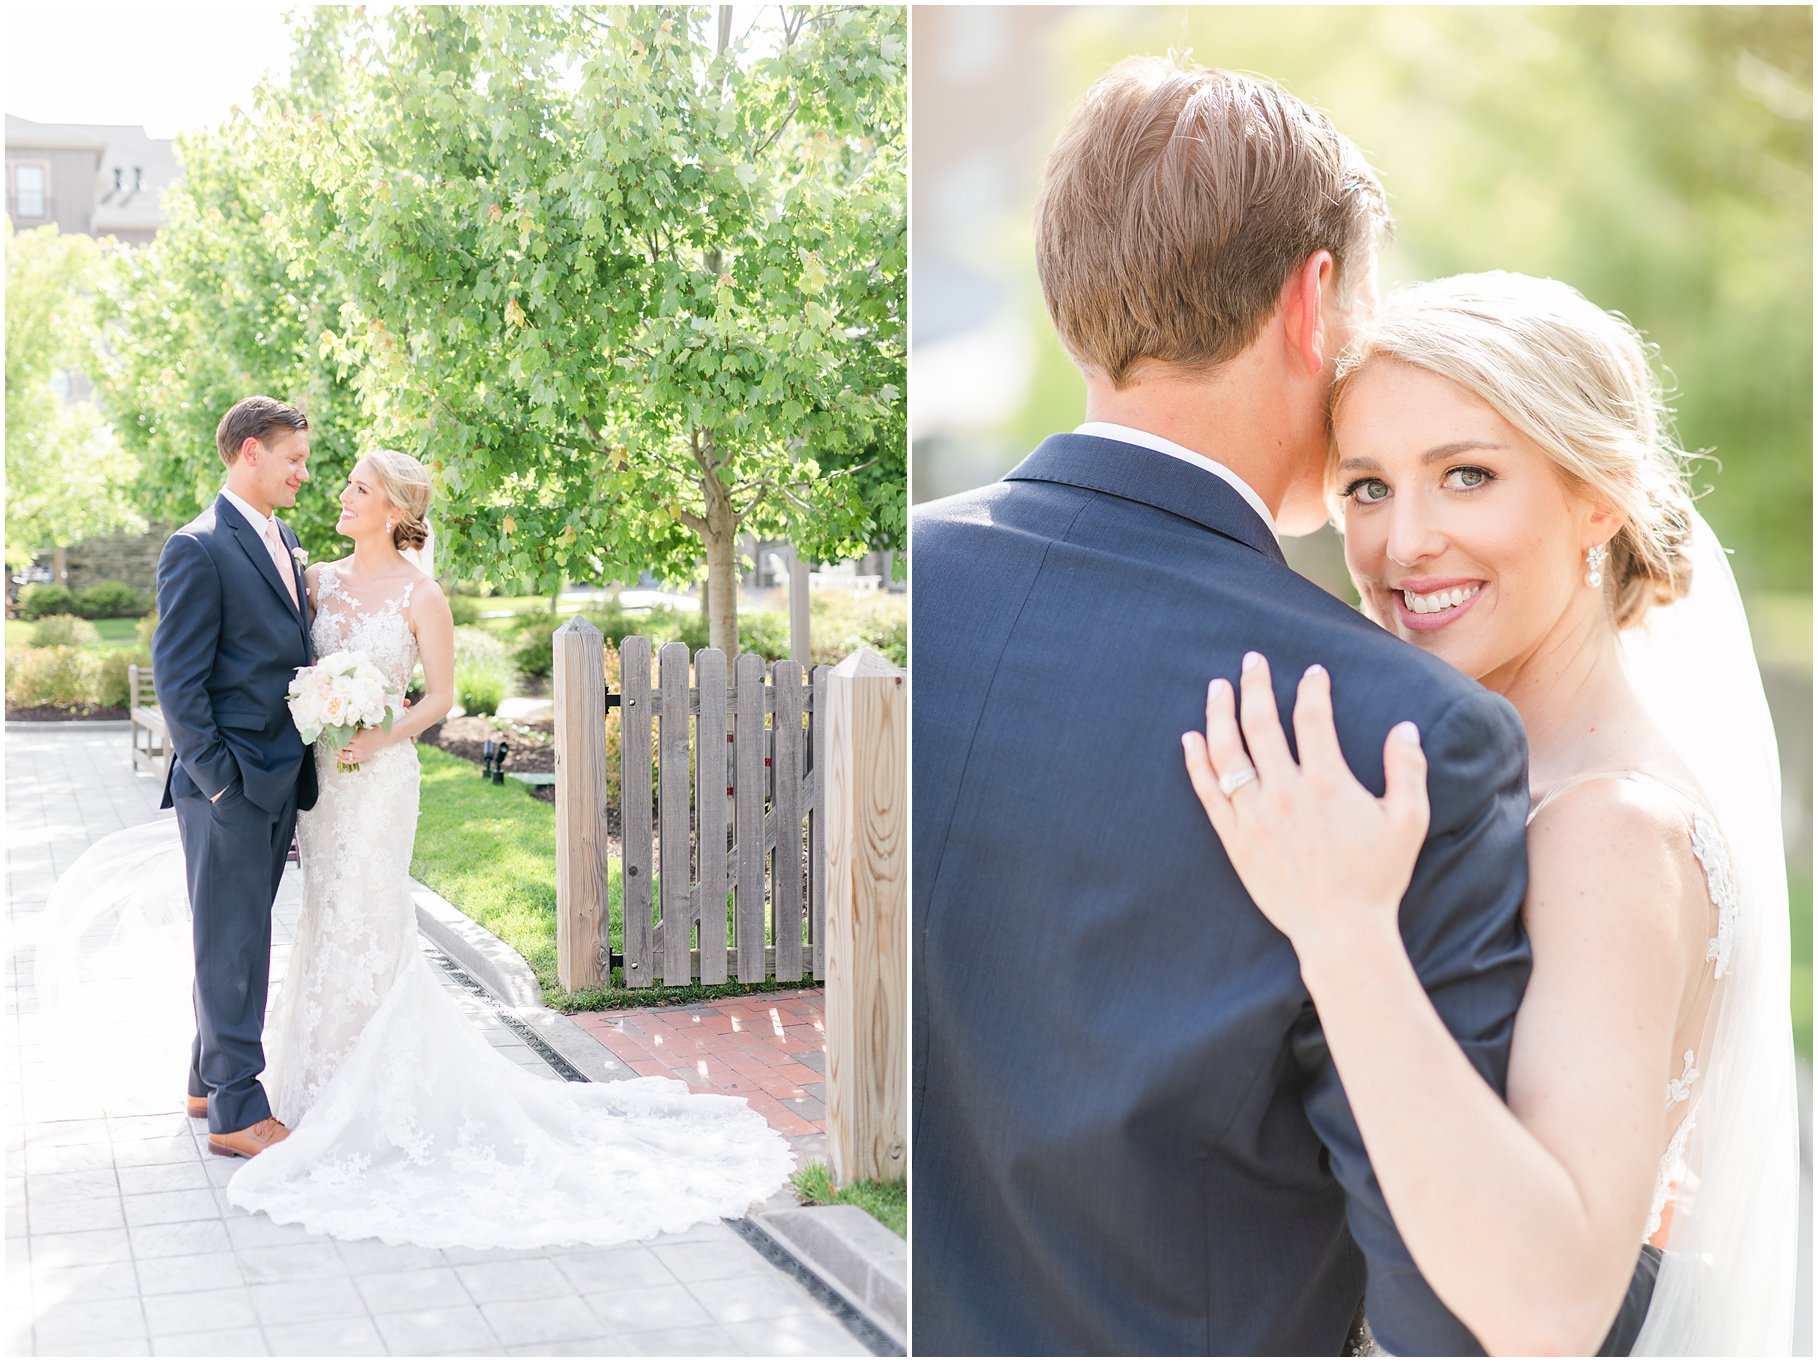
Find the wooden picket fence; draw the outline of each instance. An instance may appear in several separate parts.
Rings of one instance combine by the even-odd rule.
[[[627,987],[775,979],[826,981],[827,1142],[836,1180],[904,1177],[907,1165],[907,674],[868,649],[806,678],[800,665],[740,654],[729,673],[723,652],[671,643],[659,650],[653,682],[651,642],[635,635],[620,644],[620,693],[606,692],[604,642],[598,630],[578,616],[555,631],[558,979],[568,991],[602,983],[621,959]],[[607,732],[614,707],[619,727],[624,938],[618,959],[608,950]]]
[[[620,646],[620,692],[609,697],[602,684],[605,640],[579,617],[555,632],[556,782],[558,839],[558,973],[565,989],[601,982],[622,961],[626,987],[825,978],[824,760],[816,757],[815,693],[798,664],[740,654],[729,672],[723,651],[669,643],[658,650],[653,680],[651,642],[635,635]],[[610,707],[618,709],[623,950],[610,954],[606,935],[605,730]]]

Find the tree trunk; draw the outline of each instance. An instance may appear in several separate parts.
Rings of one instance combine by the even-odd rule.
[[[704,604],[709,612],[710,646],[721,650],[730,660],[739,652],[736,606],[737,579],[736,570],[736,523],[728,516],[718,525],[710,514],[705,542],[708,569],[707,590]]]
[[[737,624],[737,539],[740,521],[719,471],[721,466],[711,434],[699,431],[695,438],[695,458],[702,474],[700,483],[705,509],[704,516],[687,522],[699,533],[706,551],[708,572],[703,608],[708,617],[710,646],[721,650],[730,661],[740,651]]]

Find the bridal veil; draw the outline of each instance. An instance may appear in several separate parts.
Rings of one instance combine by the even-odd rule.
[[[1699,1052],[1704,1086],[1688,1141],[1663,1263],[1634,1355],[1786,1355],[1790,1352],[1797,1253],[1800,1156],[1789,1004],[1789,927],[1778,752],[1743,606],[1724,551],[1703,519],[1694,515],[1692,588],[1687,597],[1651,612],[1622,638],[1630,677],[1654,719],[1673,740],[1699,782],[1732,852],[1738,910],[1732,956],[1720,965],[1719,987]]]

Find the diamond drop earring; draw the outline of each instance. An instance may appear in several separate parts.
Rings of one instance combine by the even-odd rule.
[[[1603,580],[1602,569],[1608,558],[1608,553],[1603,545],[1594,545],[1587,550],[1585,557],[1588,570],[1585,577],[1586,586],[1594,589],[1601,587]]]
[[[393,521],[388,518],[385,526],[387,533],[393,532]]]

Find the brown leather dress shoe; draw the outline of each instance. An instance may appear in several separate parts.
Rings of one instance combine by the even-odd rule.
[[[211,1153],[231,1157],[253,1157],[286,1138],[290,1131],[274,1117],[268,1117],[252,1126],[239,1131],[210,1134],[208,1144]]]
[[[186,1095],[186,1113],[189,1117],[199,1119],[206,1119],[208,1114],[208,1098],[191,1095]]]

